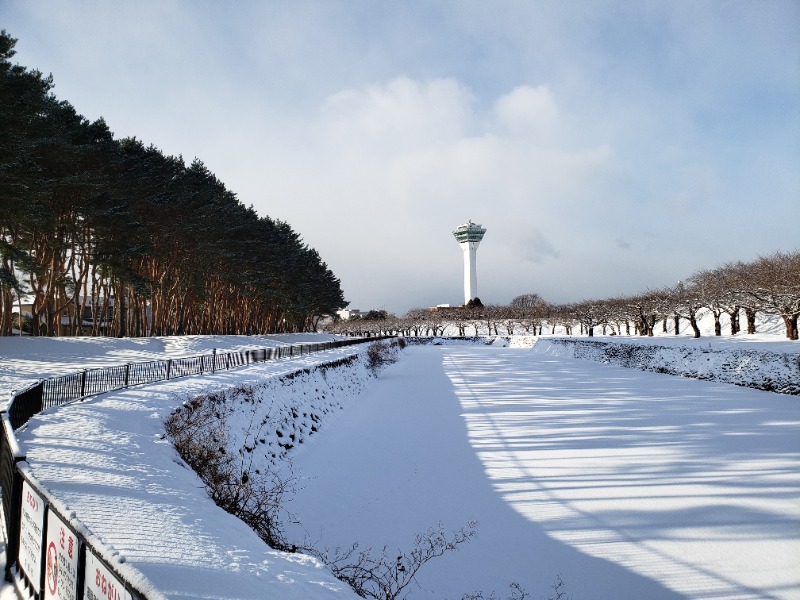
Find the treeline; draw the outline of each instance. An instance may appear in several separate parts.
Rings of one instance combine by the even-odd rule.
[[[318,319],[346,306],[340,283],[315,250],[307,246],[288,224],[259,215],[244,205],[198,159],[187,166],[181,157],[166,156],[158,149],[131,138],[116,140],[103,119],[90,123],[67,102],[54,97],[52,78],[10,62],[16,41],[3,30],[0,34],[0,335],[8,335],[21,324],[15,312],[32,314],[22,326],[35,335],[94,335],[133,336],[184,334],[246,334],[313,329]]]
[[[789,253],[780,252],[749,262],[728,263],[714,269],[698,271],[675,286],[652,290],[635,295],[554,305],[534,293],[517,296],[508,306],[480,305],[453,308],[413,309],[400,319],[389,315],[384,319],[344,321],[332,325],[332,331],[353,335],[394,334],[413,336],[443,335],[446,330],[460,336],[478,335],[482,333],[493,335],[512,335],[577,334],[593,336],[597,330],[605,335],[632,335],[653,336],[659,326],[662,331],[677,334],[689,330],[694,337],[701,337],[698,320],[700,311],[708,311],[713,316],[715,335],[722,335],[722,316],[726,315],[730,333],[734,335],[740,332],[755,333],[757,314],[778,316],[783,320],[787,338],[797,341],[800,312],[800,252]]]

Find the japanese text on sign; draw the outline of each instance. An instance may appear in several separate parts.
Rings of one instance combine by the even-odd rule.
[[[19,565],[37,591],[39,587],[41,574],[41,563],[45,505],[42,497],[29,485],[27,481],[23,481],[22,494],[22,507],[20,520]]]
[[[84,596],[85,600],[132,600],[130,593],[124,588],[124,584],[112,573],[108,570],[102,562],[91,552],[87,550],[86,554]]]
[[[45,600],[75,600],[77,596],[78,562],[78,544],[76,536],[62,520],[50,510],[48,519],[47,534],[47,548],[45,568],[45,583],[44,596]]]

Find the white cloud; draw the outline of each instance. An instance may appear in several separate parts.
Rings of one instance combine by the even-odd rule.
[[[429,144],[437,144],[463,136],[471,115],[471,95],[453,79],[438,79],[420,83],[407,77],[398,77],[384,84],[373,84],[364,88],[343,90],[328,98],[322,108],[323,125],[336,142],[357,141],[375,148],[384,148],[394,152]]]
[[[495,115],[500,124],[511,134],[526,135],[532,136],[534,140],[551,141],[558,129],[559,113],[555,100],[548,86],[542,85],[537,87],[525,86],[517,87],[511,92],[500,97],[496,102],[493,109]]]

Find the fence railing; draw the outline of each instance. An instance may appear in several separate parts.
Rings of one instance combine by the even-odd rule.
[[[147,596],[123,576],[115,566],[102,558],[102,549],[80,532],[76,532],[53,505],[54,500],[25,466],[26,455],[17,442],[15,431],[40,411],[85,397],[128,387],[194,375],[209,374],[254,363],[348,346],[383,339],[387,336],[305,343],[225,353],[217,353],[128,364],[85,370],[40,381],[14,393],[5,410],[0,411],[0,477],[7,559],[5,577],[27,590],[30,597],[39,600],[70,598],[77,600],[100,598],[107,600],[147,600]]]

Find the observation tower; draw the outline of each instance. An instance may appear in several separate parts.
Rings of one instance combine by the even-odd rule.
[[[470,221],[461,225],[453,231],[453,235],[460,245],[464,253],[464,305],[477,297],[476,254],[477,248],[487,230],[481,226]]]

